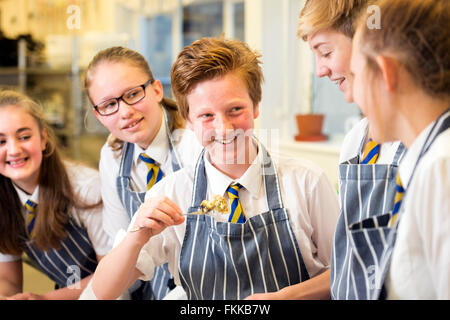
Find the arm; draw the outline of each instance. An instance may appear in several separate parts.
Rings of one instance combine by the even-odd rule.
[[[156,197],[148,199],[144,202],[136,213],[136,219],[132,228],[141,227],[145,228],[136,232],[128,232],[118,246],[105,256],[98,266],[92,281],[92,288],[95,295],[98,299],[115,299],[127,289],[142,274],[136,267],[136,263],[142,248],[149,240],[153,236],[164,230],[167,226],[176,225],[182,223],[184,219],[178,206],[166,197]]]
[[[247,300],[302,300],[300,299],[309,300],[316,300],[321,299],[323,300],[330,299],[330,269],[328,269],[321,274],[306,281],[293,285],[284,288],[276,292],[256,294],[250,296],[245,299]]]
[[[15,260],[17,261],[4,262],[0,262],[0,297],[4,297],[12,295],[18,293],[22,291],[23,281],[23,277],[22,260]]]

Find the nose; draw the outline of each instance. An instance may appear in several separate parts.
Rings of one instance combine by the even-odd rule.
[[[215,131],[217,135],[218,136],[222,138],[226,138],[227,136],[228,135],[234,131],[234,127],[232,121],[227,115],[216,116],[215,127]]]
[[[122,118],[129,118],[135,111],[135,109],[131,106],[126,103],[121,99],[118,101],[119,107],[119,112]]]
[[[321,78],[322,77],[329,76],[330,74],[330,69],[325,65],[318,60],[316,60],[316,73],[317,77]]]
[[[7,152],[8,150],[8,155],[12,156],[20,154],[21,150],[20,145],[16,140],[12,139],[8,142]]]

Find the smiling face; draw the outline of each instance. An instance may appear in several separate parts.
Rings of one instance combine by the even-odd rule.
[[[308,37],[308,42],[315,56],[316,68],[316,75],[319,77],[327,77],[338,85],[339,89],[344,93],[345,100],[348,102],[353,102],[352,85],[352,80],[350,70],[350,61],[352,49],[352,39],[337,31],[330,29],[321,30]]]
[[[188,125],[195,133],[198,139],[206,149],[210,157],[212,164],[220,169],[228,165],[241,165],[248,166],[249,155],[255,152],[251,138],[253,134],[254,122],[259,113],[259,108],[253,104],[248,92],[246,84],[237,73],[228,73],[225,76],[203,81],[195,85],[191,91],[187,96],[187,100],[189,107]]]
[[[41,133],[37,121],[23,108],[12,105],[0,107],[0,174],[11,179],[15,184],[25,191],[31,194],[38,183],[39,172],[42,160],[42,152],[46,146],[46,135],[45,131]]]
[[[97,118],[115,137],[126,142],[135,143],[144,149],[150,145],[157,133],[160,127],[162,119],[162,110],[160,104],[163,97],[163,90],[160,81],[156,80],[145,88],[146,97],[134,105],[128,105],[122,100],[119,101],[119,110],[115,113],[107,116],[103,116],[94,111]],[[94,70],[91,80],[91,84],[88,90],[91,101],[96,105],[106,100],[119,97],[128,90],[139,86],[145,83],[149,80],[149,76],[139,68],[134,66],[130,63],[120,62],[102,62]]]

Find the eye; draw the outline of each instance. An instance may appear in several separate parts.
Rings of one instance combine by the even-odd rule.
[[[211,113],[206,113],[199,115],[199,118],[204,119],[208,119],[213,117],[213,114]]]
[[[0,139],[0,145],[4,145],[6,142],[6,140],[4,139]]]
[[[19,137],[20,142],[21,141],[25,141],[30,139],[31,137],[31,135],[27,134],[28,135],[23,135]]]
[[[324,54],[322,54],[320,55],[324,58],[328,58],[331,54],[332,52],[331,51]]]

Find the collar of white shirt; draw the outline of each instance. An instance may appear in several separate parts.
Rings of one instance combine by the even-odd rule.
[[[399,167],[399,173],[402,184],[406,189],[409,183],[414,170],[421,151],[424,144],[433,126],[434,122],[430,123],[417,137],[413,143],[407,151]]]
[[[22,204],[23,205],[25,204],[27,200],[30,200],[37,204],[38,204],[39,192],[39,186],[37,186],[31,195],[27,193],[20,188],[14,184],[13,185],[17,193]]]
[[[254,161],[240,178],[236,180],[232,179],[214,167],[211,163],[208,155],[206,153],[205,160],[205,168],[208,181],[214,181],[214,183],[209,183],[208,188],[214,193],[212,194],[224,195],[228,187],[231,183],[239,183],[250,193],[253,198],[258,199],[261,197],[262,187],[263,183],[262,168],[261,169],[262,160],[260,156],[261,152],[260,153],[261,148],[258,148],[258,154]]]
[[[159,164],[163,164],[166,162],[169,152],[170,148],[169,147],[169,143],[167,138],[167,134],[166,117],[165,112],[163,112],[163,117],[160,128],[156,136],[153,140],[151,144],[145,150],[140,147],[136,144],[135,145],[134,153],[133,158],[135,162],[135,166],[136,165],[143,160],[139,160],[139,155],[144,152],[145,153]]]

